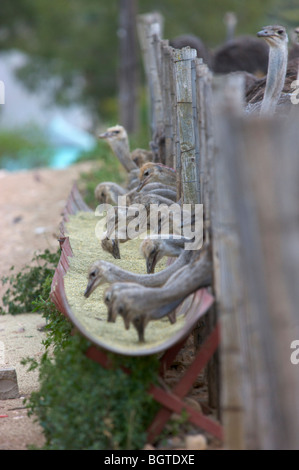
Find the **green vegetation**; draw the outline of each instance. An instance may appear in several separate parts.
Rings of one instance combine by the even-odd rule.
[[[11,274],[8,276],[3,276],[1,279],[2,284],[8,286],[8,287],[2,298],[3,307],[0,306],[0,314],[8,313],[13,315],[23,313],[31,312],[33,303],[44,291],[44,282],[51,276],[53,276],[55,268],[59,260],[59,253],[51,253],[48,249],[43,253],[39,254],[35,254],[30,265],[26,265],[21,272],[16,273],[13,265],[10,270]]]
[[[107,370],[86,357],[85,352],[89,345],[87,341],[77,334],[68,339],[63,348],[57,348],[53,358],[45,354],[39,367],[40,385],[40,391],[32,393],[27,403],[29,414],[37,416],[42,427],[46,439],[46,443],[43,449],[50,450],[68,450],[139,449],[143,447],[146,441],[146,430],[157,410],[157,405],[147,393],[150,384],[156,381],[158,366],[158,360],[154,357],[142,358],[125,358],[109,355],[115,368]],[[124,373],[123,366],[130,368],[131,374]],[[36,365],[31,360],[31,368]]]
[[[60,253],[50,253],[47,249],[43,254],[35,255],[30,266],[26,266],[22,272],[3,279],[4,283],[12,283],[5,295],[5,304],[8,311],[2,310],[2,314],[28,312],[34,310],[46,319],[46,338],[43,342],[45,350],[39,363],[33,358],[26,358],[21,362],[28,367],[28,372],[38,368],[40,388],[25,401],[29,415],[34,415],[41,426],[46,439],[44,450],[68,450],[139,449],[143,447],[146,441],[146,430],[158,409],[158,405],[147,392],[151,383],[156,383],[158,372],[159,362],[156,356],[133,358],[108,354],[113,368],[107,370],[86,357],[85,352],[91,344],[77,332],[72,335],[72,325],[57,309],[49,298],[53,275]],[[126,373],[123,368],[131,372]]]

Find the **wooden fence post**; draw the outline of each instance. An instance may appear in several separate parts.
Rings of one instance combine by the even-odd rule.
[[[197,174],[195,148],[195,136],[192,94],[192,84],[191,61],[195,59],[197,54],[196,50],[188,47],[179,50],[174,50],[175,75],[176,79],[177,111],[177,124],[178,136],[180,147],[180,163],[181,167],[177,167],[178,177],[181,181],[181,195],[182,203],[187,204],[196,204],[198,201],[198,197]]]
[[[236,230],[236,225],[230,192],[229,179],[226,164],[226,155],[232,150],[233,138],[228,132],[228,123],[229,115],[242,115],[242,95],[243,89],[238,76],[214,78],[213,87],[213,112],[215,139],[214,153],[209,165],[210,171],[211,225],[211,240],[213,257],[214,281],[213,289],[216,300],[216,313],[220,321],[221,341],[220,353],[221,361],[221,417],[224,430],[225,445],[230,449],[246,449],[244,430],[244,411],[243,375],[246,368],[246,363],[242,355],[242,339],[239,334],[239,328],[242,300],[242,284],[241,271],[239,266],[241,249]]]
[[[176,106],[174,74],[173,49],[168,45],[168,41],[161,41],[161,80],[162,98],[164,113],[165,150],[165,164],[172,168],[176,168],[176,154],[175,150],[176,134]]]
[[[164,154],[164,116],[162,102],[161,86],[159,72],[160,62],[159,64],[160,55],[158,43],[162,36],[163,22],[163,17],[157,13],[152,13],[137,16],[137,29],[147,81],[149,93],[151,132],[152,139],[150,143],[154,156],[154,161],[162,161],[165,159]]]
[[[246,447],[264,449],[298,449],[299,441],[299,375],[295,366],[291,361],[291,342],[299,339],[298,289],[299,267],[299,211],[298,207],[299,185],[299,165],[296,151],[299,145],[298,130],[299,111],[295,107],[294,116],[285,120],[255,117],[248,120],[232,120],[230,133],[234,135],[234,150],[228,154],[226,159],[238,232],[242,246],[241,268],[246,288],[243,293],[244,316],[241,317],[240,330],[246,356],[246,378],[250,385],[245,401]]]

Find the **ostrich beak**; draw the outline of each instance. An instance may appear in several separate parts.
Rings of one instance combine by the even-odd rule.
[[[112,136],[112,133],[108,131],[107,132],[100,134],[98,134],[98,138],[101,139],[106,139]]]
[[[84,295],[87,299],[93,291],[96,286],[95,287],[95,283],[96,279],[90,279],[88,282],[86,289],[84,293]]]
[[[157,261],[157,255],[155,254],[149,256],[146,261],[147,274],[151,274],[154,273],[155,268]]]
[[[119,248],[119,247],[118,243],[114,240],[112,240],[113,249],[112,250],[112,254],[115,259],[121,259]]]
[[[270,31],[266,29],[264,29],[262,30],[257,33],[257,37],[261,37],[263,38],[268,37],[272,37],[274,33],[272,32],[274,31]]]
[[[140,192],[140,191],[145,185],[148,181],[150,177],[150,175],[142,181],[140,183],[136,189],[136,192]]]

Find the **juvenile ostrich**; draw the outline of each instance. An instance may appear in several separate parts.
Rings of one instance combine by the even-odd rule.
[[[123,283],[131,282],[136,283],[142,286],[151,287],[157,287],[161,286],[175,273],[183,266],[187,264],[191,260],[194,255],[194,251],[185,251],[180,255],[176,261],[161,271],[152,275],[148,274],[139,274],[128,271],[121,268],[112,263],[102,260],[95,261],[90,267],[87,277],[88,280],[84,296],[89,297],[94,290],[99,286],[107,283],[110,284],[118,282],[125,282]]]
[[[137,170],[138,168],[136,164],[132,160],[129,146],[129,142],[127,133],[123,126],[116,125],[112,127],[108,128],[106,132],[98,135],[99,138],[107,141],[112,150],[123,166],[128,173],[133,170]]]
[[[116,183],[112,182],[102,182],[104,183],[99,183],[96,187],[94,192],[96,200],[100,203],[115,204],[117,204],[119,196],[123,196],[127,193],[126,189]]]
[[[131,153],[131,158],[136,165],[140,168],[145,163],[153,161],[153,152],[149,150],[147,150],[140,148],[135,148]]]
[[[116,259],[120,259],[120,254],[119,243],[124,243],[133,237],[133,233],[130,233],[131,237],[128,236],[127,230],[129,223],[136,220],[136,213],[139,213],[139,229],[141,233],[147,229],[147,224],[148,224],[146,211],[139,211],[139,207],[133,205],[129,207],[125,206],[113,206],[107,213],[107,229],[101,240],[101,245],[103,250],[111,254]],[[123,221],[127,222],[123,225]],[[139,235],[136,232],[136,237]]]
[[[159,163],[154,163],[150,162],[145,164],[140,168],[139,175],[139,181],[140,183],[137,189],[139,191],[146,185],[153,182],[158,182],[172,187],[176,190],[176,174],[175,170]]]
[[[136,329],[140,343],[144,341],[144,330],[149,321],[171,314],[184,299],[199,288],[211,285],[212,279],[212,264],[208,250],[204,250],[200,253],[197,253],[197,259],[182,268],[173,275],[164,286],[159,288],[133,287],[128,286],[128,290],[123,287],[121,291],[115,291],[111,304],[111,314],[114,319],[118,314],[123,318],[126,330],[130,327],[131,322]],[[171,316],[170,321],[175,321],[175,317]]]
[[[165,238],[160,235],[153,235],[143,240],[140,246],[141,253],[142,253],[146,261],[147,274],[153,273],[158,262],[165,256],[170,257],[177,257],[181,255],[185,249],[187,244],[194,240],[186,237],[175,238],[172,234],[168,234]]]
[[[108,211],[107,216],[107,229],[104,237],[102,238],[101,243],[103,250],[111,254],[116,259],[120,259],[120,252],[119,243],[124,243],[133,238],[137,237],[142,233],[151,228],[151,219],[150,217],[151,205],[155,205],[155,209],[161,206],[169,206],[175,203],[171,200],[162,196],[149,192],[147,193],[139,193],[134,198],[133,204],[130,206],[115,206]],[[158,234],[162,229],[165,231],[164,227],[168,220],[164,214],[158,212],[157,217],[157,225],[156,229]],[[128,233],[129,223],[132,228],[132,223],[136,221],[138,215],[138,231]],[[170,213],[169,222],[172,230],[174,226],[173,217]],[[181,215],[187,217],[188,213],[184,213]],[[122,223],[125,219],[125,224]],[[144,208],[146,210],[140,210]]]
[[[269,45],[269,63],[267,76],[259,80],[247,91],[246,100],[249,104],[247,107],[247,112],[253,112],[260,111],[261,115],[275,112],[276,106],[280,106],[285,105],[289,107],[291,103],[288,93],[291,92],[290,84],[296,79],[297,71],[293,66],[288,68],[288,38],[285,27],[278,25],[265,26],[256,36],[264,39]]]

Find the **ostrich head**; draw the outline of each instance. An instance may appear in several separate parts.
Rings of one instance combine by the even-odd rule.
[[[88,280],[87,286],[84,295],[87,299],[93,291],[99,286],[107,282],[107,276],[109,269],[109,264],[105,263],[105,261],[101,260],[94,262],[89,269],[87,278]]]
[[[132,160],[130,155],[129,142],[127,133],[124,127],[119,125],[117,125],[107,129],[107,131],[103,133],[98,135],[99,139],[105,139],[121,163],[128,172],[137,168],[136,164]]]
[[[149,183],[158,182],[162,183],[166,185],[170,185],[175,186],[176,184],[176,174],[175,170],[171,168],[161,164],[149,162],[143,165],[140,169],[139,175],[139,179],[140,183],[136,191],[140,191],[145,185]]]
[[[123,143],[127,143],[128,141],[128,136],[126,131],[124,127],[119,125],[117,125],[107,129],[104,133],[98,135],[98,138],[106,140],[113,148],[113,143],[118,141],[118,142],[122,141]]]
[[[161,246],[164,240],[158,239],[146,238],[142,243],[140,247],[142,253],[146,261],[146,265],[147,273],[149,274],[154,273],[155,268],[158,262],[162,259],[164,255]]]
[[[166,234],[162,236],[154,234],[149,237],[144,239],[140,246],[141,252],[146,260],[147,273],[152,275],[158,262],[165,256],[174,257],[178,257],[182,253],[185,248],[185,244],[193,240],[183,237],[179,238],[175,237],[171,234]]]
[[[144,330],[150,319],[150,317],[143,312],[138,312],[131,308],[132,303],[132,299],[128,298],[124,295],[115,295],[115,298],[111,299],[111,307],[110,311],[111,315],[111,318],[115,319],[117,315],[122,316],[124,324],[126,330],[130,329],[130,324],[132,323],[138,334],[139,342],[144,342]]]
[[[117,204],[118,202],[118,197],[124,195],[126,191],[125,190],[125,189],[115,183],[111,182],[102,182],[104,183],[99,183],[96,187],[94,192],[96,200],[101,204],[103,203],[112,204]]]
[[[131,157],[134,162],[139,168],[144,164],[148,162],[151,162],[153,158],[153,155],[151,151],[139,148],[135,149],[131,152]]]
[[[117,309],[113,308],[114,303],[118,298],[122,299],[123,297],[122,292],[127,291],[130,287],[140,289],[140,285],[133,282],[128,282],[118,281],[120,282],[115,282],[105,289],[103,297],[104,303],[106,304],[108,311],[107,321],[114,323],[118,314],[122,314]]]
[[[286,46],[288,42],[288,35],[287,35],[285,27],[278,25],[269,25],[271,26],[266,26],[262,28],[262,30],[257,33],[257,36],[262,38],[267,42],[270,47],[280,48]]]
[[[101,245],[103,249],[103,250],[109,253],[116,259],[121,259],[120,254],[118,241],[115,239],[103,238],[105,239],[101,240]]]

